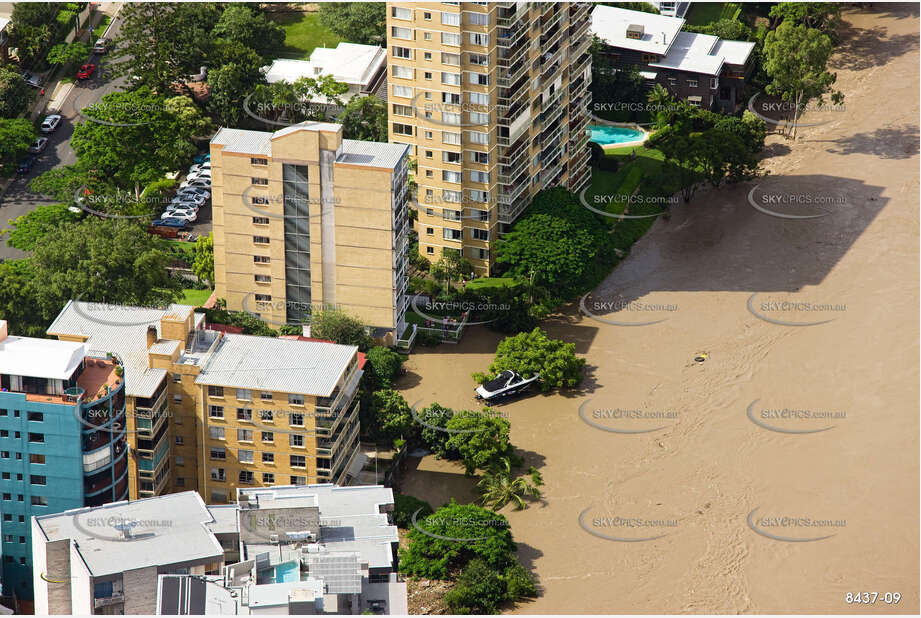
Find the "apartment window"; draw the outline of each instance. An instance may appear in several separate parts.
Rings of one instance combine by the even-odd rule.
[[[271,295],[265,294],[255,294],[255,300],[258,302],[270,302],[272,299]]]
[[[411,9],[407,8],[395,7],[391,7],[391,16],[394,18],[404,20],[411,20]]]
[[[450,125],[461,125],[461,114],[459,113],[448,112],[444,111],[442,114],[442,123]]]
[[[433,76],[432,72],[426,71],[424,73],[424,79],[429,80],[431,80]],[[427,117],[431,117],[430,115]]]
[[[430,52],[424,52],[424,60],[427,61],[431,61],[432,59],[432,53]]]
[[[471,124],[480,125],[489,125],[489,113],[476,112],[470,111],[472,112],[468,112],[468,119]]]
[[[240,463],[245,463],[249,464],[254,462],[254,451],[252,450],[238,449],[238,459]]]
[[[270,244],[270,238],[265,236],[253,236],[253,242],[256,244]]]
[[[489,203],[489,193],[485,191],[474,190],[470,190],[469,193],[471,201],[483,203]]]
[[[485,260],[489,260],[489,251],[485,249],[477,248],[472,248],[471,255],[476,259]]]
[[[274,473],[262,473],[262,482],[265,484],[274,484],[275,480],[275,478]]]
[[[209,435],[210,439],[215,440],[225,440],[225,427],[209,427]]]
[[[426,41],[430,41],[432,40],[431,36],[431,32],[426,32],[428,31],[424,32],[423,33],[423,39]]]
[[[393,131],[395,134],[402,135],[413,136],[413,129],[412,125],[405,124],[393,122]]]
[[[251,157],[250,160],[251,165],[257,165],[264,166],[268,165],[268,160],[265,158],[261,158]]]
[[[12,514],[5,513],[4,515],[3,513],[3,521],[12,522]]]
[[[481,66],[488,66],[488,56],[481,54],[468,53],[468,62],[471,64]]]
[[[184,480],[186,480],[182,477],[177,477],[176,480],[176,485],[179,487],[184,487]]]
[[[306,485],[306,477],[302,476],[290,476],[290,485]]]
[[[427,227],[426,230],[426,234],[429,235],[433,235],[434,233],[434,228],[432,227]]]
[[[290,455],[290,467],[306,468],[306,457],[302,455]],[[295,484],[292,480],[292,484]]]
[[[714,77],[710,77],[710,89],[717,89],[718,87],[718,78]]]
[[[269,198],[262,196],[251,196],[251,203],[254,205],[269,205]]]
[[[253,256],[253,262],[259,264],[265,264],[270,263],[270,257],[268,256],[260,256],[256,255],[258,256]]]
[[[444,131],[442,131],[442,141],[444,144],[459,145],[461,144],[461,134],[459,133]]]
[[[0,430],[0,438],[5,438],[9,437],[9,431],[7,430]]]
[[[226,479],[225,474],[225,469],[221,468],[210,468],[210,474],[211,480],[219,481],[223,481]]]
[[[699,80],[697,79],[688,79],[687,82],[688,87],[693,88],[697,88],[699,84]]]
[[[0,409],[0,417],[7,416],[8,416],[8,410],[6,409]]]
[[[273,399],[273,392],[261,391],[260,394],[260,400],[265,401],[272,401]]]
[[[3,493],[2,495],[2,499],[5,501],[10,501],[12,500],[12,496],[11,493]]]
[[[252,420],[252,410],[248,408],[237,408],[237,420],[249,422],[253,421]]]
[[[451,26],[460,26],[460,13],[453,13],[441,12],[441,24]]]
[[[227,501],[227,495],[226,490],[211,489],[211,502],[216,503],[223,503]]]
[[[239,483],[244,484],[254,484],[254,475],[252,471],[240,471],[238,477]]]
[[[236,389],[236,399],[242,401],[252,401],[252,394],[250,389]]]
[[[10,458],[10,452],[8,451],[0,451],[0,458],[2,458],[6,459]]]
[[[391,35],[393,38],[404,39],[412,39],[412,32],[410,28],[391,26]]]
[[[260,419],[264,422],[274,422],[274,414],[272,410],[260,410]]]
[[[43,433],[38,433],[28,432],[28,441],[34,443],[45,443],[45,438]]]
[[[489,141],[489,134],[485,132],[473,131],[467,131],[468,140],[474,144],[488,145]]]
[[[461,76],[459,73],[441,72],[441,83],[447,85],[461,85]]]
[[[447,170],[442,170],[442,180],[446,182],[460,183],[462,179],[460,172],[451,171]]]
[[[432,13],[430,12],[424,12],[423,14],[424,20],[428,21],[432,19]]]
[[[220,460],[226,460],[226,452],[224,447],[209,447],[209,454],[211,459]]]
[[[443,45],[460,46],[461,42],[461,38],[459,34],[442,32],[441,35],[441,42]]]
[[[393,85],[392,89],[394,96],[408,98],[412,98],[412,88],[408,86],[397,85]]]
[[[392,104],[392,110],[395,115],[407,116],[411,116],[413,115],[412,111],[414,109],[410,106],[398,104]]]
[[[237,438],[238,442],[252,442],[254,434],[252,430],[244,429],[237,429]]]
[[[175,458],[175,462],[177,466],[183,466],[184,464],[184,457],[182,456],[176,456]]]
[[[411,49],[409,48],[398,46],[392,46],[392,55],[394,58],[407,59],[411,59]]]
[[[271,276],[267,275],[260,274],[256,274],[255,276],[254,274],[254,280],[255,282],[264,283],[270,283],[272,280]]]
[[[433,132],[428,130],[427,129],[424,133],[426,139],[430,140],[433,139]]]
[[[473,228],[471,231],[471,236],[474,240],[485,241],[489,241],[489,234],[488,230]]]
[[[270,221],[268,217],[252,217],[252,223],[256,225],[268,225]]]
[[[261,432],[261,439],[263,442],[272,443],[274,440],[274,433],[269,431],[265,431]]]
[[[289,434],[289,446],[294,447],[304,447],[304,436],[297,434]]]
[[[478,105],[489,105],[489,95],[484,93],[478,93],[472,92],[468,94],[468,99],[470,103]]]
[[[456,203],[460,203],[462,200],[462,192],[458,191],[444,190],[442,192],[442,199],[447,202]]]
[[[45,455],[41,454],[30,454],[29,459],[30,464],[45,464]]]
[[[468,33],[469,41],[472,45],[483,46],[489,46],[489,37],[487,34],[477,33]]]
[[[470,161],[474,163],[481,164],[489,164],[489,157],[488,153],[484,152],[470,151]]]
[[[441,60],[442,64],[450,65],[455,66],[460,66],[461,58],[460,54],[453,53],[449,53],[441,52]]]
[[[453,221],[460,221],[461,217],[461,211],[448,209],[443,209],[442,216],[444,220]]]
[[[174,384],[181,384],[182,380],[182,375],[177,373],[173,373],[175,374],[172,374],[172,380]]]
[[[219,386],[209,385],[208,388],[208,397],[218,397],[223,398],[224,394],[223,387]]]
[[[454,105],[457,105],[461,104],[461,98],[460,94],[454,93],[442,92],[442,103]]]
[[[484,13],[477,13],[467,12],[469,25],[489,25],[489,18],[488,14]]]
[[[262,452],[261,457],[262,463],[267,464],[274,464],[274,453],[268,452]]]
[[[434,158],[433,157],[433,151],[429,150],[426,150],[425,153],[425,158],[430,159]]]
[[[31,495],[31,506],[48,506],[48,502],[46,497],[37,495]]]
[[[224,418],[223,406],[217,406],[211,405],[213,406],[209,406],[209,418],[218,418],[220,419]]]
[[[482,183],[489,183],[489,173],[487,172],[471,170],[469,173],[470,180],[473,182]]]
[[[251,184],[256,185],[264,185],[262,186],[268,185],[268,181],[269,182],[267,178],[253,177],[251,179]]]
[[[392,73],[393,77],[404,79],[413,79],[413,69],[409,67],[397,65],[392,65]]]
[[[460,241],[462,237],[460,232],[462,231],[448,228],[443,228],[443,238],[446,240]]]
[[[669,85],[672,86],[676,86],[677,84],[677,79],[673,77],[668,77],[667,80]]]
[[[292,413],[289,417],[289,424],[292,426],[304,426],[304,415],[299,413]]]
[[[461,153],[446,151],[442,151],[443,162],[450,163],[461,163]]]
[[[488,74],[476,73],[468,73],[468,80],[470,84],[485,86],[489,84]]]
[[[43,422],[43,413],[39,412],[27,412],[27,420],[35,422]]]
[[[302,394],[295,394],[291,393],[293,394],[288,394],[288,400],[289,404],[303,406],[304,404],[304,398]]]
[[[426,253],[430,255],[433,255],[434,253],[434,248],[430,246],[426,247]]]
[[[179,446],[181,446],[184,444],[184,440],[183,436],[176,436],[175,439],[175,444]]]

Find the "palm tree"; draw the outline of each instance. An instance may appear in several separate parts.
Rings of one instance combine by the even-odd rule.
[[[529,469],[530,483],[526,477],[514,477],[511,467],[511,460],[507,457],[502,457],[499,461],[493,464],[484,474],[477,485],[481,493],[480,501],[483,506],[489,506],[492,510],[497,511],[511,501],[515,501],[516,511],[527,507],[523,497],[540,497],[541,493],[538,488],[544,484],[541,475],[533,466]]]

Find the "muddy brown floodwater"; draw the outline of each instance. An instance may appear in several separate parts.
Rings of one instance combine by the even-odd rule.
[[[553,336],[574,342],[589,364],[581,392],[528,397],[499,407],[510,415],[512,439],[547,481],[543,501],[523,511],[506,510],[522,561],[537,573],[542,595],[511,610],[517,613],[917,613],[919,609],[919,386],[918,363],[919,200],[918,5],[879,5],[867,11],[845,10],[845,34],[832,63],[846,103],[827,123],[802,129],[796,144],[776,135],[768,136],[767,178],[701,193],[655,225],[593,295],[598,321],[572,310],[544,325]],[[499,337],[481,328],[471,330],[460,345],[417,350],[401,387],[409,401],[437,402],[457,408],[473,407],[471,373],[487,367]],[[472,487],[457,465],[426,458],[406,479],[405,490],[438,503],[452,496],[469,501]],[[824,196],[821,218],[793,219],[769,216],[748,202],[754,187],[756,204],[772,204],[763,194]],[[875,606],[847,604],[847,593],[880,593]],[[642,321],[651,316],[665,321],[642,327],[617,326],[601,320]],[[640,302],[613,313],[598,310],[606,300]],[[902,595],[899,604],[885,604],[886,592]],[[775,322],[821,323],[809,326],[786,326]]]

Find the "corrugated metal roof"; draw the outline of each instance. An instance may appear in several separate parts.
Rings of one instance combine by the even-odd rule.
[[[327,343],[298,341],[248,335],[226,334],[196,379],[196,384],[216,385],[228,387],[304,394],[325,397],[331,394],[351,361],[357,353],[357,347]]]
[[[146,333],[148,326],[154,325],[160,335],[160,320],[167,315],[187,316],[194,306],[173,304],[164,309],[112,305],[104,303],[89,303],[70,300],[46,331],[50,335],[88,336],[86,343],[87,350],[116,353],[125,365],[125,385],[128,396],[150,397],[162,381],[167,372],[163,369],[152,369],[148,367],[148,351],[146,345]]]
[[[224,152],[235,152],[271,156],[271,149],[270,140],[273,134],[269,132],[235,129],[222,127],[211,140],[211,144],[223,145]]]
[[[342,144],[340,155],[336,158],[336,163],[341,163],[377,167],[394,170],[408,151],[409,146],[400,144],[394,144],[345,139]]]

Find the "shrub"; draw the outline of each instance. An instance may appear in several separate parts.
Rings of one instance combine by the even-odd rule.
[[[322,339],[328,339],[340,344],[357,346],[361,352],[367,352],[374,343],[365,330],[364,325],[358,320],[341,311],[333,310],[324,310],[312,316],[311,325],[311,336]]]
[[[474,379],[484,382],[504,370],[516,371],[526,378],[540,373],[540,387],[543,392],[547,392],[554,388],[573,387],[583,379],[582,370],[586,361],[575,356],[575,344],[552,339],[541,328],[535,328],[530,332],[508,337],[499,343],[494,360],[489,367],[490,374],[474,373]]]
[[[420,436],[423,445],[438,457],[451,459],[458,457],[457,452],[448,450],[446,445],[451,433],[436,428],[446,428],[448,422],[453,416],[453,410],[442,406],[436,402],[418,412],[418,416],[425,424],[421,425]]]
[[[374,392],[372,396],[372,405],[376,413],[376,428],[381,436],[391,439],[404,438],[414,432],[415,426],[409,406],[401,394],[393,390],[388,389]]]
[[[464,569],[458,578],[456,586],[447,593],[444,598],[448,609],[454,614],[496,614],[498,608],[507,598],[507,591],[505,583],[500,576],[499,572],[488,565],[482,560],[474,558]]]
[[[371,372],[374,376],[378,384],[382,388],[390,388],[394,379],[398,376],[401,370],[404,357],[399,353],[389,348],[379,346],[375,346],[368,351],[367,358]]]
[[[471,475],[477,469],[484,469],[503,456],[513,458],[513,448],[509,440],[510,422],[504,418],[499,417],[488,408],[484,408],[482,412],[464,411],[452,415],[446,424],[449,436],[444,449],[449,452],[456,451],[464,464],[466,474]]]
[[[406,529],[412,527],[412,516],[418,510],[417,521],[423,520],[434,512],[429,503],[414,496],[409,495],[395,494],[394,499],[394,509],[393,514],[394,522],[398,527]]]

